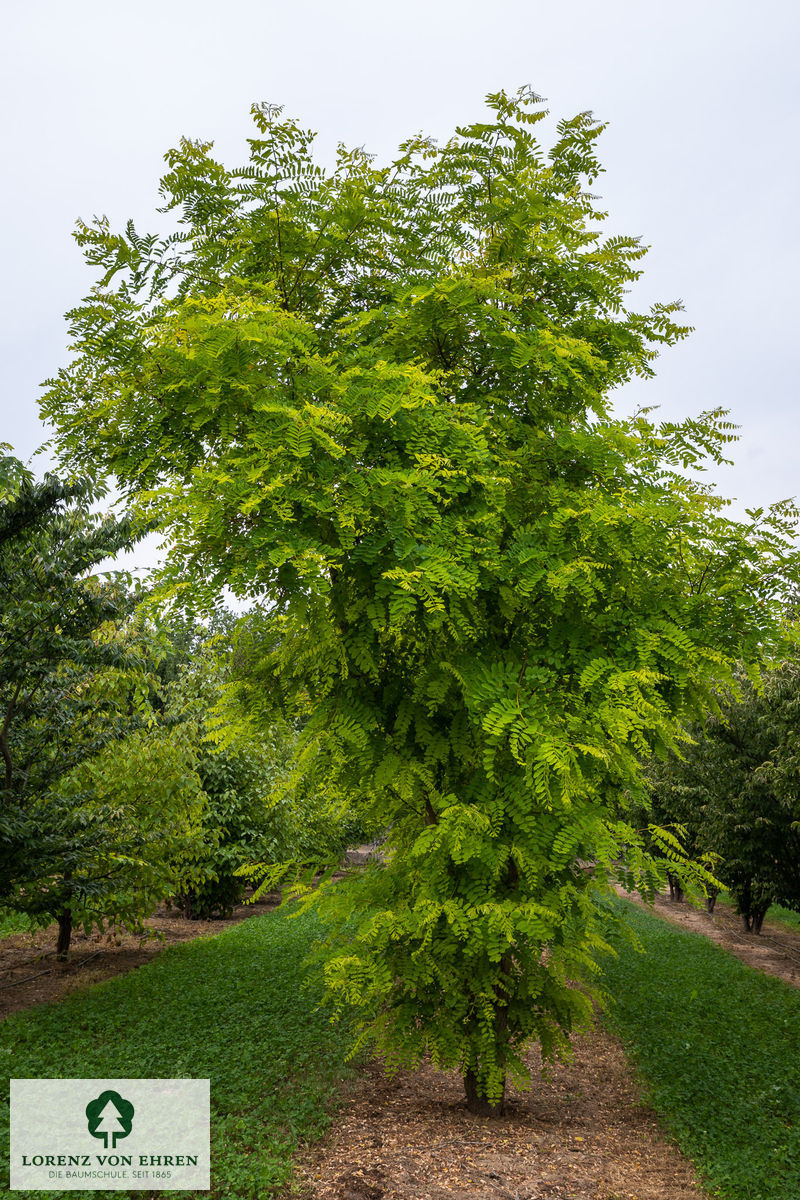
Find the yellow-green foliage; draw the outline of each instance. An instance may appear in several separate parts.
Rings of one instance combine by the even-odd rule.
[[[97,838],[74,869],[72,883],[74,890],[73,921],[86,924],[121,921],[134,928],[163,900],[203,876],[195,859],[201,838],[202,820],[207,801],[196,771],[196,750],[189,728],[144,729],[111,744],[80,767],[62,786],[67,800],[71,789],[76,797],[71,807],[76,820],[84,808],[87,822],[107,831],[107,838]]]
[[[312,711],[302,739],[315,772],[328,768],[345,793],[365,795],[372,825],[386,830],[385,859],[352,888],[330,890],[329,905],[350,923],[327,944],[327,982],[336,1000],[361,1010],[364,1032],[396,1062],[416,1062],[424,1052],[477,1078],[479,1093],[495,1100],[530,1036],[550,1055],[589,1014],[589,1000],[574,982],[591,975],[604,919],[602,905],[625,854],[625,879],[650,887],[659,870],[625,818],[623,797],[640,792],[640,756],[675,744],[684,718],[700,709],[739,656],[753,663],[776,644],[793,511],[789,505],[734,523],[713,491],[685,472],[721,459],[734,429],[720,410],[677,424],[612,418],[609,393],[635,375],[649,376],[657,348],[685,336],[673,303],[635,314],[624,307],[644,249],[636,238],[604,237],[592,187],[600,171],[594,145],[601,128],[588,113],[561,123],[549,154],[540,149],[533,128],[545,113],[535,95],[491,95],[489,120],[462,127],[444,146],[413,137],[392,165],[378,168],[363,152],[342,150],[333,174],[312,163],[309,136],[273,109],[258,109],[249,165],[231,172],[212,158],[210,145],[185,142],[171,154],[162,193],[181,225],[172,240],[112,233],[103,221],[78,233],[102,282],[72,315],[76,360],[55,379],[43,405],[64,455],[113,470],[132,499],[169,529],[175,590],[229,587],[271,609],[274,633],[263,649],[263,684],[281,704],[299,696]]]

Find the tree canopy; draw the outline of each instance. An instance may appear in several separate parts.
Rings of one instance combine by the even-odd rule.
[[[0,821],[0,898],[37,915],[69,915],[75,894],[91,894],[106,875],[109,855],[100,849],[108,834],[108,823],[89,813],[80,789],[67,800],[62,786],[78,768],[141,723],[141,708],[146,691],[147,655],[121,629],[139,600],[120,575],[104,579],[92,572],[103,560],[132,545],[137,537],[128,518],[92,515],[91,506],[103,491],[86,479],[67,482],[49,474],[39,483],[9,454],[0,465],[0,758],[2,762]],[[106,867],[87,871],[87,863],[100,855]]]
[[[596,196],[598,123],[587,112],[562,122],[547,153],[535,136],[545,112],[534,93],[490,95],[488,120],[460,127],[445,145],[414,136],[387,167],[345,147],[328,173],[312,158],[312,137],[272,107],[257,106],[249,163],[232,171],[213,158],[210,144],[185,141],[169,155],[161,194],[178,227],[168,238],[82,224],[77,235],[100,281],[71,316],[75,358],[51,383],[42,408],[66,462],[113,472],[130,501],[169,532],[173,590],[214,594],[223,583],[270,611],[259,673],[270,704],[310,706],[300,761],[325,762],[345,792],[366,797],[371,823],[385,830],[384,858],[349,889],[329,889],[326,903],[348,923],[327,945],[326,979],[335,998],[361,1010],[363,1036],[383,1048],[390,1064],[416,1062],[427,1051],[437,1065],[461,1067],[470,1104],[479,1112],[501,1105],[507,1072],[523,1076],[522,1046],[536,1036],[546,1057],[565,1048],[572,1028],[589,1019],[590,999],[576,981],[592,976],[608,917],[604,901],[618,875],[649,889],[662,870],[627,817],[626,804],[643,793],[641,757],[675,746],[683,722],[704,708],[741,658],[753,670],[780,645],[782,592],[797,566],[789,551],[795,509],[785,504],[736,523],[697,471],[723,459],[734,428],[719,409],[679,423],[612,416],[611,393],[635,375],[649,376],[657,351],[686,335],[675,303],[631,312],[625,298],[646,250],[637,238],[605,235]]]
[[[658,822],[679,824],[688,836],[694,853],[714,856],[714,873],[728,889],[748,931],[759,932],[766,913],[772,903],[800,909],[800,781],[798,751],[800,736],[800,668],[795,654],[768,672],[759,691],[745,677],[736,681],[736,688],[720,695],[718,710],[689,728],[690,741],[662,762],[654,763],[651,770],[653,813]]]

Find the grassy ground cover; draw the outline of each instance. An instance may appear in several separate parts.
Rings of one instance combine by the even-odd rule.
[[[11,912],[0,910],[0,939],[16,933],[26,932],[33,928],[33,924],[27,916]]]
[[[708,1184],[729,1200],[799,1200],[800,1192],[800,991],[754,970],[702,936],[685,932],[627,902],[627,915],[646,952],[642,955],[626,944],[619,945],[619,958],[605,961],[606,984],[613,998],[608,1022],[621,1037],[645,1081],[652,1105],[662,1114],[681,1148],[696,1161]]]
[[[783,925],[796,931],[800,931],[800,914],[792,910],[785,908],[780,905],[774,905],[768,910],[767,919]]]
[[[319,932],[318,920],[311,914],[293,918],[284,909],[244,922],[222,934],[166,949],[153,963],[59,1003],[17,1014],[0,1025],[0,1055],[4,1077],[194,1077],[211,1079],[212,1130],[212,1197],[246,1200],[274,1195],[291,1177],[291,1157],[300,1142],[320,1136],[328,1122],[328,1112],[347,1069],[343,1062],[348,1040],[345,1027],[333,1027],[317,1006],[319,988],[304,974],[303,957]],[[0,1161],[7,1172],[8,1090],[4,1079]],[[121,1192],[27,1192],[32,1197],[94,1197]],[[190,1194],[168,1191],[169,1198]]]

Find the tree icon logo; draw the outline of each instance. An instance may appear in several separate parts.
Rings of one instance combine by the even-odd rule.
[[[127,1137],[131,1131],[134,1112],[134,1106],[115,1091],[106,1090],[88,1104],[85,1111],[88,1123],[89,1132],[96,1138],[102,1138],[106,1149],[114,1149],[119,1138]]]

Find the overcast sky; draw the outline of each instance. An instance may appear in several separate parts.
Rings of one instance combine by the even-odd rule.
[[[226,163],[244,160],[251,101],[271,100],[317,132],[320,161],[327,162],[340,139],[389,159],[399,142],[418,129],[445,139],[456,124],[482,118],[485,92],[527,84],[546,97],[555,119],[589,108],[610,125],[599,146],[606,172],[595,186],[619,231],[640,235],[651,247],[636,302],[681,298],[695,334],[660,358],[657,379],[619,392],[619,408],[654,403],[671,419],[723,404],[742,428],[734,465],[720,477],[721,489],[749,507],[798,494],[797,340],[800,239],[797,221],[800,5],[789,0],[601,0],[404,0],[69,0],[5,0],[0,72],[3,97],[2,286],[0,437],[26,459],[47,437],[36,410],[39,384],[66,360],[65,311],[86,292],[92,279],[70,235],[76,218],[106,213],[115,225],[132,216],[143,230],[152,227],[164,152],[183,135],[212,139]]]

